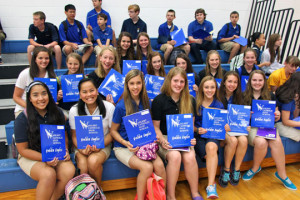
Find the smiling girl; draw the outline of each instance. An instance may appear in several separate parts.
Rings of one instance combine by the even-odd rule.
[[[268,140],[262,137],[256,136],[258,128],[252,126],[248,136],[248,141],[251,146],[254,146],[254,152],[253,165],[251,169],[246,172],[243,176],[243,180],[251,180],[254,176],[256,174],[261,171],[260,165],[267,153],[268,147],[270,147],[271,151],[272,158],[274,159],[276,165],[277,171],[275,174],[276,177],[281,180],[286,187],[295,191],[296,187],[289,179],[286,174],[285,165],[285,154],[282,142],[277,128],[276,139],[272,140],[272,139]],[[268,90],[266,81],[266,77],[263,71],[255,70],[250,75],[243,97],[245,105],[252,105],[252,99],[265,100],[275,100],[274,94]],[[274,115],[275,115],[275,121],[278,121],[280,118],[280,113],[277,106]]]
[[[119,38],[117,42],[117,52],[120,63],[120,67],[122,71],[123,68],[123,60],[134,60],[135,56],[134,47],[131,34],[127,32],[121,32],[118,38]]]
[[[30,67],[25,69],[20,73],[16,82],[16,83],[13,95],[13,99],[16,103],[15,111],[15,117],[16,117],[23,111],[26,106],[26,96],[25,92],[24,92],[27,86],[32,82],[35,77],[44,78],[56,78],[54,71],[53,62],[52,64],[51,54],[47,48],[43,47],[36,47],[34,50],[31,61],[31,63]]]
[[[150,39],[148,34],[144,32],[140,32],[137,38],[137,39],[136,60],[148,60],[149,55],[153,52],[152,49]]]
[[[147,67],[147,72],[149,75],[153,75],[158,76],[165,77],[166,75],[162,58],[161,54],[158,52],[153,52],[149,54],[148,62]]]
[[[36,81],[29,84],[26,90],[26,110],[23,112],[16,118],[14,128],[17,149],[19,153],[18,159],[18,163],[22,170],[30,177],[38,182],[36,189],[36,199],[59,199],[64,193],[65,186],[70,179],[72,179],[75,173],[75,168],[73,164],[70,160],[70,156],[67,149],[64,159],[61,161],[55,158],[51,161],[46,162],[42,162],[40,128],[40,124],[65,125],[65,119],[63,114],[57,107],[48,88],[43,82]],[[66,142],[66,148],[68,145],[66,140]]]
[[[257,58],[255,50],[251,48],[247,48],[244,53],[244,59],[243,57],[244,62],[244,66],[243,64],[240,68],[236,69],[236,71],[239,75],[240,77],[243,76],[249,76],[252,71],[260,69],[259,68],[256,64],[256,58]]]
[[[153,172],[164,179],[165,182],[166,178],[165,170],[163,162],[158,155],[155,160],[148,161],[139,159],[134,153],[138,151],[139,147],[133,148],[133,145],[129,141],[127,133],[124,124],[123,117],[146,109],[150,109],[149,100],[145,86],[144,77],[142,72],[136,69],[128,72],[125,78],[125,83],[124,90],[123,99],[118,102],[114,113],[112,122],[111,133],[114,139],[114,152],[118,160],[130,168],[133,169],[139,170],[139,173],[137,177],[137,200],[144,200],[146,192],[147,179],[150,177]]]
[[[77,104],[72,107],[70,111],[69,118],[70,127],[71,129],[72,139],[75,149],[75,157],[77,166],[80,170],[80,174],[86,173],[90,174],[92,178],[94,178],[99,186],[100,186],[103,168],[103,164],[108,158],[110,154],[111,150],[111,146],[112,138],[110,134],[110,130],[112,121],[112,117],[114,112],[115,107],[110,103],[102,100],[100,96],[93,80],[88,78],[84,78],[79,82],[78,87],[80,98]],[[75,116],[84,116],[87,115],[102,115],[103,130],[104,136],[104,141],[105,149],[98,149],[94,144],[93,146],[89,145],[84,149],[77,149],[77,143],[75,123]]]
[[[221,58],[219,54],[216,50],[212,50],[208,52],[206,59],[206,64],[205,69],[204,69],[199,72],[200,83],[204,77],[209,75],[210,76],[215,77],[213,78],[218,78],[222,79],[224,75],[226,72],[221,66]]]

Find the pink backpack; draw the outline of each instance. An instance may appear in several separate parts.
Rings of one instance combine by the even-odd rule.
[[[106,200],[106,198],[101,188],[99,188],[95,180],[92,178],[87,174],[82,174],[70,180],[67,184],[65,188],[65,195],[67,200]]]

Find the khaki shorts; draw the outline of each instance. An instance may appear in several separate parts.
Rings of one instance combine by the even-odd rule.
[[[228,42],[220,43],[220,48],[223,50],[227,52],[231,52],[233,45],[235,42],[229,41]]]
[[[15,116],[15,120],[17,118],[19,114],[23,112],[23,110],[21,110],[14,113]]]
[[[5,38],[5,37],[4,33],[0,33],[0,40],[4,40]]]
[[[88,48],[90,46],[87,46],[87,47],[75,50],[73,48],[73,52],[80,54],[84,54]],[[64,45],[62,49],[63,54],[66,56],[67,56],[65,50],[65,49],[67,45]]]
[[[248,143],[252,146],[254,146],[253,142],[256,137],[257,132],[258,128],[256,127],[251,127],[251,129],[248,136]],[[279,137],[279,132],[277,128],[276,131],[276,138]]]
[[[31,160],[24,157],[22,157],[19,153],[17,162],[22,170],[29,176],[30,176],[30,173],[32,168],[38,161]]]
[[[280,136],[283,136],[291,139],[297,142],[299,142],[300,140],[300,130],[293,127],[286,126],[281,123],[283,122],[280,122],[276,123],[276,126]]]
[[[129,150],[128,148],[120,147],[114,147],[113,149],[116,157],[119,161],[128,167],[131,168],[129,165],[129,161],[132,156],[134,156],[134,153],[130,151]]]
[[[157,152],[160,157],[165,161],[168,159],[166,159],[167,153],[170,151],[168,150],[163,148],[161,144],[159,142],[159,148],[158,152]],[[194,151],[194,147],[192,145],[190,148],[190,151]],[[163,135],[163,136],[167,141],[167,135]]]
[[[106,147],[102,149],[98,152],[92,153],[95,154],[101,154],[99,153],[104,152],[106,156],[106,160],[105,158],[106,161],[109,157],[111,152],[111,148],[112,144],[110,142],[110,144],[106,146]],[[77,148],[74,150],[75,156],[77,156],[75,155],[79,152]]]
[[[97,57],[100,53],[101,53],[102,49],[99,45],[98,45],[94,47],[94,51]],[[111,46],[111,45],[110,44],[110,46]]]
[[[165,52],[167,48],[167,47],[172,46],[174,48],[172,45],[166,43],[164,44],[160,47],[161,52],[162,51]],[[184,50],[184,48],[186,44],[182,44],[184,45],[181,45],[175,48],[179,48],[183,50]]]

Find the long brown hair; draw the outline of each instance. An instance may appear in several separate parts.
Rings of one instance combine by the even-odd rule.
[[[128,82],[133,78],[139,75],[142,81],[142,89],[139,95],[140,100],[142,103],[144,109],[150,109],[150,105],[149,100],[146,89],[145,85],[144,76],[142,72],[136,69],[133,70],[130,70],[127,74],[125,78],[124,91],[123,95],[125,107],[126,109],[126,115],[129,115],[134,113],[138,111],[138,106],[137,104],[135,108],[132,102],[133,100],[130,93],[128,86]]]
[[[185,69],[186,73],[195,73],[193,68],[192,65],[192,64],[189,58],[185,53],[182,53],[178,55],[175,60],[175,66],[177,66],[177,59],[180,58],[184,60],[185,60],[185,61],[187,65],[186,70]]]
[[[274,46],[275,48],[275,42],[279,40],[281,37],[280,35],[275,33],[270,36],[267,44],[267,48],[269,48],[270,56],[270,61],[272,64],[275,60],[276,54],[277,56],[277,61],[280,62],[280,47],[278,47],[275,51]]]
[[[263,76],[264,80],[264,85],[262,89],[261,90],[261,96],[263,100],[270,100],[271,98],[270,92],[267,85],[267,80],[265,75],[263,71],[259,70],[256,70],[252,71],[249,77],[248,84],[247,82],[246,89],[243,94],[243,100],[245,105],[250,105],[252,104],[253,94],[253,89],[251,85],[251,81],[253,77],[254,74],[259,74]]]
[[[213,50],[212,50],[208,52],[206,59],[206,64],[205,68],[206,76],[211,74],[211,68],[210,70],[209,60],[211,55],[216,54],[218,56],[219,60],[219,65],[217,69],[217,75],[216,79],[217,78],[223,79],[223,74],[221,64],[221,58],[219,53],[217,52],[219,51]]]
[[[76,73],[74,74],[84,74],[84,68],[82,60],[82,58],[79,54],[75,53],[70,53],[66,58],[66,65],[71,57],[72,58],[76,59],[79,63],[79,67]]]
[[[152,59],[157,56],[159,56],[161,60],[161,66],[159,70],[159,76],[164,77],[166,76],[165,70],[163,62],[163,59],[160,53],[158,52],[153,52],[149,54],[148,59],[147,69],[147,73],[151,75],[155,75],[154,69],[152,63]]]
[[[229,71],[225,73],[224,77],[221,82],[219,90],[219,96],[224,106],[225,106],[227,101],[226,100],[226,90],[225,83],[228,77],[231,75],[235,76],[237,78],[238,82],[237,88],[234,90],[233,95],[233,104],[236,104],[241,105],[242,103],[242,98],[241,83],[240,78],[237,72],[233,71]]]
[[[162,93],[168,96],[171,96],[172,92],[171,85],[171,81],[173,77],[179,74],[185,81],[185,85],[182,91],[181,90],[180,99],[179,112],[180,114],[193,113],[193,107],[191,99],[192,98],[189,93],[188,82],[186,73],[183,69],[178,67],[174,67],[169,71],[161,89],[161,93]]]
[[[99,60],[102,55],[103,55],[105,51],[111,51],[113,53],[114,57],[114,61],[115,61],[112,67],[112,68],[121,73],[121,69],[120,69],[118,56],[116,50],[111,46],[107,47],[104,47],[101,51],[98,58]],[[103,78],[105,77],[105,71],[100,60],[98,61],[98,65],[96,69],[95,68],[95,73],[96,73],[98,77]]]
[[[198,89],[198,93],[196,99],[196,106],[197,114],[200,115],[201,113],[201,106],[204,100],[204,93],[203,91],[204,83],[208,81],[214,81],[216,90],[214,95],[214,99],[218,100],[219,102],[220,100],[217,87],[217,83],[214,77],[210,76],[205,76],[202,80],[200,84]]]
[[[122,51],[121,42],[123,37],[128,37],[130,40],[130,46],[128,50],[126,52],[126,56],[127,56],[129,60],[134,60],[134,47],[132,37],[130,33],[126,32],[121,32],[118,38],[119,38],[117,42],[117,48],[116,48],[119,60],[121,60],[122,55]]]
[[[145,32],[141,32],[140,34],[139,32],[137,39],[136,54],[136,59],[138,60],[142,60],[143,55],[141,47],[139,43],[139,40],[141,36],[145,36],[149,41],[149,45],[147,47],[147,57],[153,52],[152,50],[151,43],[149,35]]]

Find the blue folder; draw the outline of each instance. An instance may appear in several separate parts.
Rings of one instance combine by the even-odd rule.
[[[199,29],[197,30],[193,32],[192,31],[192,36],[196,39],[204,39],[212,34],[210,34],[210,33],[202,29]]]
[[[75,102],[79,100],[79,97],[78,84],[81,79],[83,79],[83,74],[72,74],[70,75],[62,75],[61,78],[61,83],[63,95],[63,102]]]
[[[46,84],[48,87],[50,91],[55,102],[57,102],[57,82],[56,78],[39,78],[35,77],[34,80],[35,81],[40,81]]]
[[[241,36],[238,37],[240,38],[235,38],[233,41],[243,46],[246,46],[247,44],[247,39]]]
[[[141,60],[123,60],[123,73],[122,73],[125,77],[127,73],[131,70],[136,69],[141,70]]]
[[[176,41],[176,45],[175,43],[174,47],[177,47],[183,44],[187,43],[187,41],[184,34],[182,27],[181,29],[179,29],[170,33],[171,39]]]

